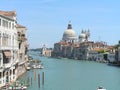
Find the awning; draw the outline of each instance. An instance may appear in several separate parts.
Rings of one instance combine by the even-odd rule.
[[[9,51],[4,51],[4,55],[7,57],[11,57],[11,52]]]

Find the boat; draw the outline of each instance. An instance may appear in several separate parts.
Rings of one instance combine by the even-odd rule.
[[[31,66],[35,69],[43,69],[45,67],[41,64],[37,65],[33,65]]]
[[[18,86],[14,87],[10,86],[10,88],[9,86],[7,90],[26,90],[28,88],[25,86]]]
[[[29,65],[28,67],[25,68],[29,71],[31,68]]]
[[[63,57],[58,56],[57,59],[61,59]]]
[[[17,85],[16,83],[16,86],[12,85],[10,85],[2,87],[2,90],[26,90],[27,88],[27,86],[25,85],[19,84]]]
[[[101,86],[99,86],[97,90],[107,90]]]
[[[115,66],[120,67],[120,64],[116,63],[108,63],[109,66]]]

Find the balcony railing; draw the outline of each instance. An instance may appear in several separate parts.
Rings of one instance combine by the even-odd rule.
[[[0,46],[0,50],[9,50],[18,49],[18,46]]]
[[[11,67],[11,63],[7,63],[9,64],[5,64],[4,63],[3,68],[10,68]]]

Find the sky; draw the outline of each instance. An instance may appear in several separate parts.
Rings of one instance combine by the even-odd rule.
[[[71,21],[73,29],[76,33],[77,36],[79,36],[81,32],[82,29],[87,30],[89,29],[91,34],[90,40],[95,41],[104,41],[108,43],[108,45],[113,45],[118,43],[118,40],[120,40],[120,0],[0,0],[0,10],[7,11],[11,11],[15,10],[17,13],[17,22],[22,25],[27,27],[27,36],[29,44],[29,48],[40,48],[44,44],[48,47],[53,47],[54,45],[54,43],[59,42],[62,38],[64,32],[67,28],[69,21]]]

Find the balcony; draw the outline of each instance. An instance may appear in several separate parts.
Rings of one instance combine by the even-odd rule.
[[[10,68],[11,67],[11,63],[7,63],[9,64],[4,64],[3,66],[4,70],[6,68]]]
[[[9,50],[18,49],[18,46],[0,46],[0,50]]]
[[[13,48],[10,46],[0,46],[0,49],[5,50],[9,50]]]

